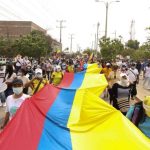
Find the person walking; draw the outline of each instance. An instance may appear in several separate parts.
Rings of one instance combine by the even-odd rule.
[[[148,90],[150,89],[150,63],[146,66],[144,76],[145,74],[144,80],[143,87]]]
[[[113,106],[117,109],[121,111],[125,116],[130,106],[129,102],[130,98],[130,83],[128,79],[128,77],[125,73],[121,73],[120,76],[120,81],[119,81],[113,85],[111,89],[109,89],[110,99],[110,105],[112,101],[113,102]]]
[[[8,66],[7,64],[6,70],[6,74],[4,80],[4,81],[7,85],[7,90],[6,88],[5,94],[6,98],[10,95],[14,94],[13,93],[12,86],[12,81],[17,77],[15,71],[14,73],[13,67],[10,63]]]
[[[18,55],[16,59],[15,69],[17,74],[18,72],[21,68],[23,64],[23,58],[22,60],[21,55]]]
[[[18,71],[17,78],[22,80],[23,82],[23,92],[26,94],[28,94],[28,87],[25,87],[25,86],[30,80],[29,79],[26,75],[26,73],[25,69],[21,69]]]
[[[49,60],[46,60],[46,73],[48,80],[50,80],[51,72],[52,74],[52,69],[53,69],[51,64]]]
[[[136,70],[136,66],[134,62],[132,65],[131,63],[131,67],[126,71],[126,75],[127,74],[129,78],[129,82],[131,83],[131,99],[133,100],[137,94],[137,91],[136,86],[139,82],[139,74],[137,68]]]
[[[59,85],[63,77],[63,72],[62,74],[61,67],[60,66],[56,66],[56,70],[52,73],[51,78],[51,80],[52,84],[56,86]]]

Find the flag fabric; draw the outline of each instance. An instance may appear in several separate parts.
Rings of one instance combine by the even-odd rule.
[[[65,74],[64,78],[61,84],[57,87],[51,86],[53,85],[48,85],[40,91],[30,98],[25,101],[17,112],[13,119],[9,123],[4,130],[0,135],[0,150],[121,150],[119,149],[126,150],[130,149],[135,150],[150,150],[150,140],[126,118],[117,110],[98,97],[103,92],[107,85],[107,82],[103,74],[96,73],[92,73],[92,71],[88,71],[94,66],[89,66],[86,71],[74,74],[70,73]]]
[[[99,68],[97,63],[92,63],[94,64],[84,64],[83,68],[84,68],[85,71],[86,69],[86,73],[100,73],[102,70],[102,68]]]

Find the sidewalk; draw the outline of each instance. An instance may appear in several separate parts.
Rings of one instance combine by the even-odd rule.
[[[0,128],[1,126],[4,118],[5,112],[5,107],[0,107]]]
[[[141,79],[140,78],[139,84],[137,86],[137,97],[142,100],[146,97],[144,96],[150,96],[150,90],[147,90],[143,88],[143,81],[145,80]]]

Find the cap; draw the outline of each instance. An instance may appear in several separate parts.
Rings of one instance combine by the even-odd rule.
[[[15,84],[22,84],[23,86],[23,81],[21,79],[15,78],[12,82],[13,86]]]
[[[60,69],[62,68],[58,65],[57,64],[56,69]]]
[[[106,63],[106,66],[110,66],[111,64],[110,63]]]
[[[42,69],[39,69],[39,68],[35,70],[35,74],[40,73],[42,74]]]

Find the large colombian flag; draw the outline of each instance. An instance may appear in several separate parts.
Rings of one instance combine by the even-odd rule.
[[[104,90],[107,85],[104,75],[100,75],[97,70],[93,74],[93,65],[87,67],[87,71],[75,74],[66,74],[60,86],[59,87],[55,87],[51,85],[48,85],[35,95],[25,101],[21,107],[17,112],[15,116],[0,135],[0,150],[121,150],[129,150],[127,149],[136,150],[150,150],[150,140],[143,135],[136,127],[117,110],[99,98],[100,93]]]

